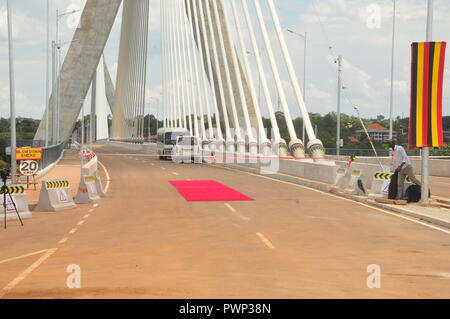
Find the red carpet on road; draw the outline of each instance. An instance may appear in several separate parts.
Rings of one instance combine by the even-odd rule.
[[[218,182],[210,180],[197,180],[195,181],[169,181],[187,201],[253,201],[254,199],[246,196],[241,193]]]

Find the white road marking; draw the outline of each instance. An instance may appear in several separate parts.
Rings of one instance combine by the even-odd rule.
[[[79,221],[77,225],[79,226],[83,225],[85,221],[83,220],[80,221],[80,223]]]
[[[0,294],[0,298],[2,298],[13,289],[23,280],[34,270],[40,266],[43,262],[57,251],[57,248],[53,248],[51,249],[50,249],[34,263],[23,272],[17,277],[14,279],[1,290]]]
[[[88,213],[90,213],[94,212],[94,209],[93,208],[89,210]]]
[[[90,214],[86,214],[86,215],[82,217],[85,219],[86,219],[90,217]]]
[[[166,170],[166,168],[164,167],[159,167],[163,170]]]
[[[98,163],[101,165],[105,172],[106,177],[107,181],[103,191],[106,194],[107,193],[110,186],[110,176],[108,171],[104,165],[99,161]]]
[[[73,228],[69,233],[70,234],[74,234],[77,230],[77,228]]]
[[[58,244],[62,244],[66,242],[66,241],[70,238],[66,237],[62,239],[58,242]]]
[[[230,205],[231,204],[225,203],[225,204],[225,205],[230,211],[235,212],[237,211]]]
[[[238,217],[243,220],[245,221],[249,221],[251,219],[238,213],[236,209],[233,208],[230,204],[226,203],[225,202],[225,206]]]
[[[273,245],[262,233],[258,232],[256,234],[261,240],[265,245],[271,249],[275,249],[275,247]]]
[[[362,203],[358,202],[342,197],[315,189],[293,183],[282,181],[275,179],[247,172],[243,172],[243,173],[277,182],[291,185],[297,187],[309,190],[326,195],[332,197],[342,200],[347,201],[375,210],[400,218],[419,224],[432,229],[440,231],[445,233],[450,234],[450,231],[416,220],[399,214],[394,213],[375,207]],[[229,168],[224,168],[226,169],[235,171],[237,171]]]
[[[180,173],[172,172],[172,174],[178,176],[179,174]]]
[[[96,208],[100,205],[98,204],[94,204],[93,207]]]
[[[0,265],[1,264],[17,260],[32,256],[40,254],[42,254],[48,251],[48,249],[44,249],[46,250],[43,250],[35,252],[20,256],[7,259],[0,261]]]

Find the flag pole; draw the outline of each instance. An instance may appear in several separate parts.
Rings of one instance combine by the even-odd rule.
[[[421,202],[425,203],[429,202],[429,155],[430,151],[429,147],[424,147],[422,150],[422,159],[421,164],[422,172],[422,183],[421,198]],[[433,14],[433,0],[428,0],[427,26],[426,31],[426,42],[432,41]]]

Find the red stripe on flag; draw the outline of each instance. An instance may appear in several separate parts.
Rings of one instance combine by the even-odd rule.
[[[424,43],[424,59],[423,82],[423,100],[422,123],[422,141],[423,147],[429,147],[428,134],[428,129],[429,125],[428,121],[429,117],[429,84],[430,86],[429,79],[429,63],[430,43]],[[419,134],[421,132],[416,132]]]
[[[443,92],[443,88],[444,68],[446,49],[446,42],[442,42],[441,47],[439,66],[438,87],[438,98],[437,105],[438,127],[438,132],[439,146],[442,147],[444,146],[443,133],[442,117],[443,95],[442,97]]]

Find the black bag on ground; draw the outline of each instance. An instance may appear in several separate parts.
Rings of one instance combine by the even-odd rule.
[[[421,186],[417,185],[412,185],[408,187],[408,188],[405,195],[405,199],[406,199],[408,203],[415,203],[420,201],[421,199]]]
[[[392,175],[391,180],[389,185],[388,194],[388,199],[393,200],[395,200],[397,196],[398,190],[398,172],[396,172]]]

